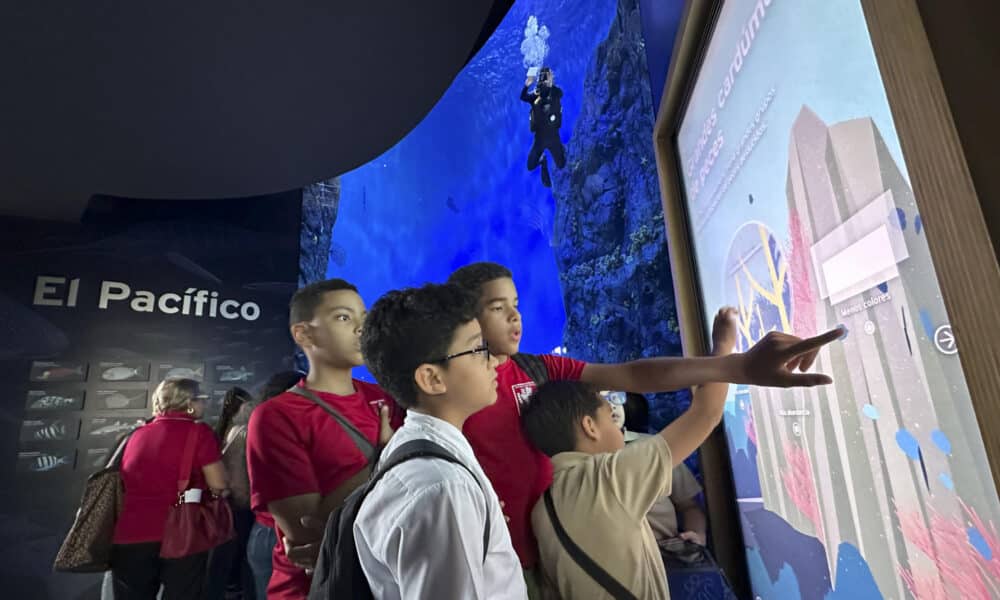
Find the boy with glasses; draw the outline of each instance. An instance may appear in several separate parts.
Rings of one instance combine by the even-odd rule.
[[[363,501],[354,524],[354,535],[360,563],[375,599],[481,598],[523,600],[526,596],[520,566],[503,519],[500,503],[461,429],[469,416],[496,402],[496,359],[491,356],[476,318],[476,297],[455,285],[427,285],[421,288],[389,292],[373,305],[362,336],[362,349],[369,370],[408,412],[405,424],[397,430],[382,454],[383,465],[403,444],[424,439],[440,446],[461,463],[425,458],[404,462],[386,472]]]

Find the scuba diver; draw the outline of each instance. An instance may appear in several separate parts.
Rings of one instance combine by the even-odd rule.
[[[539,72],[539,79],[534,91],[528,92],[535,79],[532,75],[528,77],[520,96],[521,100],[531,104],[530,117],[530,129],[534,135],[534,141],[528,156],[527,167],[530,172],[540,165],[543,186],[551,187],[551,179],[546,158],[544,153],[547,149],[554,161],[557,168],[562,168],[566,162],[565,149],[559,137],[559,131],[562,121],[562,109],[561,104],[562,90],[554,84],[554,73],[550,67],[542,67]]]

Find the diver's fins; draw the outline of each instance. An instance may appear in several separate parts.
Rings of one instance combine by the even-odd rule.
[[[541,163],[541,179],[544,187],[551,187],[552,184],[547,162],[547,158],[543,155]]]

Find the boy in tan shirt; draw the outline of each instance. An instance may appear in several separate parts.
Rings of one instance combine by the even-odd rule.
[[[585,598],[589,599],[616,598],[669,599],[663,564],[653,531],[645,518],[656,501],[671,492],[673,468],[698,448],[720,421],[729,384],[707,383],[696,390],[691,408],[659,433],[625,446],[623,434],[611,417],[611,407],[594,389],[580,382],[554,381],[541,386],[522,410],[522,423],[528,439],[553,460],[553,484],[532,511],[531,520],[539,545],[543,584],[549,594],[566,599]],[[805,370],[812,364],[819,349],[842,335],[835,330],[807,340],[784,334],[771,334],[786,358],[785,369]],[[734,309],[723,309],[717,314],[713,328],[713,347],[716,355],[731,354],[737,337]],[[795,385],[830,384],[830,378],[822,375],[796,376]],[[570,543],[579,549],[575,556],[568,552],[566,539],[561,539],[551,517],[553,511]],[[596,566],[585,570],[580,563],[580,554]]]

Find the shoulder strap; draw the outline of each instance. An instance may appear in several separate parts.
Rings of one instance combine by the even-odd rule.
[[[639,599],[594,561],[572,540],[564,529],[556,514],[550,490],[545,490],[544,499],[547,512],[556,534],[565,550],[582,569],[613,597],[617,600],[637,600]]]
[[[434,458],[444,460],[459,465],[465,469],[477,484],[483,494],[486,503],[485,526],[483,537],[483,558],[484,564],[488,553],[491,529],[490,508],[489,497],[479,479],[468,466],[440,445],[425,439],[419,439],[404,443],[390,455],[374,474],[368,483],[358,506],[360,505],[382,477],[393,468],[407,461],[418,458]]]
[[[180,470],[178,478],[178,493],[182,493],[186,490],[191,477],[196,441],[197,443],[198,425],[192,421],[186,440],[180,464]]]
[[[227,435],[227,440],[221,452],[224,456],[236,440],[242,438],[245,440],[247,433],[247,425],[237,425],[232,428]]]
[[[340,425],[345,432],[352,440],[358,449],[368,460],[369,466],[373,466],[377,459],[377,449],[360,430],[344,416],[310,390],[304,387],[296,385],[291,388],[287,391],[309,399],[329,413]]]
[[[536,354],[516,353],[510,357],[539,387],[549,381],[548,370],[541,356]]]
[[[119,441],[115,449],[104,465],[104,469],[113,470],[120,470],[121,463],[123,458],[123,454],[127,443],[131,437],[140,427],[136,427],[124,435]]]

